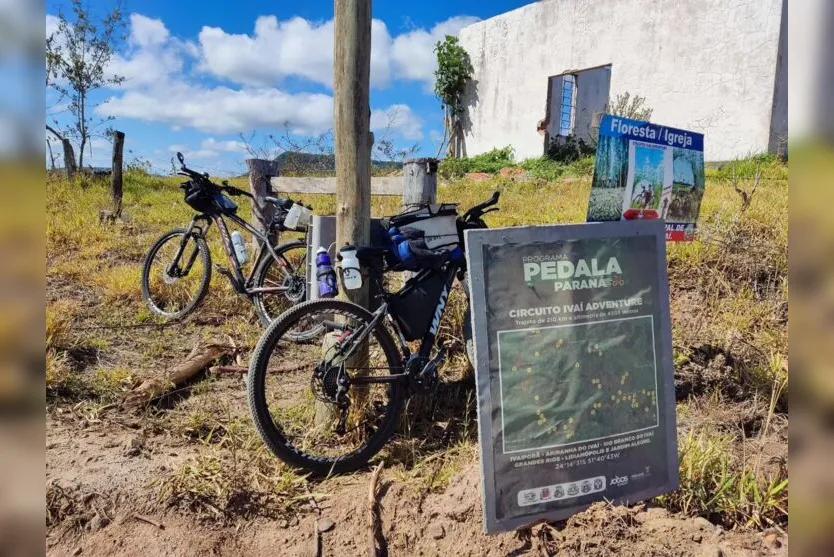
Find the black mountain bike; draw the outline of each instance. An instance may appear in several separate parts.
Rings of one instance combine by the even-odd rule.
[[[275,246],[269,237],[289,229],[284,226],[284,220],[295,201],[265,196],[265,202],[275,205],[276,215],[269,234],[265,235],[237,215],[237,205],[225,195],[253,197],[249,193],[229,185],[225,180],[221,186],[212,182],[207,173],[202,174],[185,167],[182,153],[176,153],[181,165],[180,174],[190,178],[179,186],[185,190],[185,201],[199,212],[192,219],[188,227],[175,229],[164,234],[153,244],[145,258],[141,280],[143,297],[152,312],[167,319],[180,319],[198,306],[207,293],[211,277],[211,256],[205,238],[211,224],[216,223],[232,269],[216,266],[218,271],[228,277],[236,292],[252,299],[261,324],[266,326],[285,310],[306,298],[306,243],[298,239]],[[224,218],[228,218],[258,238],[258,248],[250,274],[245,277]]]
[[[383,277],[390,269],[387,247],[358,247],[357,256],[380,293],[380,306],[373,312],[350,302],[332,299],[321,299],[303,303],[289,310],[272,323],[257,344],[250,365],[247,386],[250,411],[259,433],[272,452],[287,463],[319,475],[348,472],[364,465],[380,450],[393,433],[405,401],[411,394],[432,392],[438,380],[437,369],[445,354],[442,345],[432,354],[449,293],[455,278],[463,282],[466,273],[465,258],[448,261],[437,268],[421,270],[394,294],[385,291]],[[486,228],[482,216],[499,200],[497,191],[491,199],[472,208],[457,220],[459,240],[462,247],[464,230]],[[295,331],[303,324],[310,328],[310,322],[317,325],[317,336],[298,343]],[[420,340],[419,349],[412,354],[406,341]]]

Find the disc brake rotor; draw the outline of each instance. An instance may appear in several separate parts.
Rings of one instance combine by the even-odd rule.
[[[176,281],[180,278],[176,276],[172,276],[168,271],[168,268],[166,268],[162,270],[162,279],[165,284],[172,284],[176,282]]]
[[[285,293],[287,299],[294,304],[304,300],[306,291],[306,285],[303,277],[300,277],[296,275],[292,275],[285,278],[283,282],[282,287],[286,288]]]

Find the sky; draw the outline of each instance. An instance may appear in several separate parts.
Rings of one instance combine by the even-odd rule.
[[[270,146],[267,134],[288,134],[298,142],[332,130],[333,1],[265,2],[123,0],[121,5],[126,17],[125,38],[109,65],[108,73],[126,78],[121,85],[98,91],[91,99],[96,117],[114,119],[108,124],[126,133],[125,158],[139,157],[150,162],[155,172],[168,173],[174,153],[182,150],[190,166],[221,176],[244,172],[247,154],[241,134],[255,147]],[[379,1],[373,3],[371,70],[371,127],[377,138],[386,137],[401,149],[417,145],[417,154],[435,155],[442,135],[442,110],[433,90],[436,62],[432,47],[447,34],[456,35],[462,27],[524,5],[530,0],[468,0],[453,2],[434,0],[413,3]],[[109,166],[110,142],[98,136],[85,154],[85,165]],[[66,102],[48,89],[46,98],[48,123],[67,124]],[[58,10],[71,14],[69,2],[46,2],[46,36],[56,28]],[[88,0],[93,17],[105,15],[114,5],[113,1]]]

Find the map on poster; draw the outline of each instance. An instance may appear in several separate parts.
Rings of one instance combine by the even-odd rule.
[[[677,466],[671,336],[663,222],[652,219],[619,223],[548,226],[466,231],[474,339],[485,524],[487,532],[512,529],[542,518],[561,520],[597,500],[638,501],[677,487]]]
[[[587,222],[645,219],[661,219],[665,222],[666,239],[672,241],[688,241],[694,238],[705,182],[702,134],[606,114],[600,122],[594,173],[587,217]]]

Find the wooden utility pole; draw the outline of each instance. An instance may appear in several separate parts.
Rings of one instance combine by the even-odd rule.
[[[337,186],[336,239],[338,249],[346,243],[357,245],[368,245],[370,236],[370,161],[371,155],[369,91],[371,39],[371,0],[334,0],[334,131]],[[361,289],[341,293],[349,300],[367,307],[369,300],[367,283]]]
[[[111,190],[113,202],[113,218],[117,219],[121,217],[122,208],[123,186],[123,148],[125,136],[124,132],[118,131],[113,131],[113,147],[111,177]]]
[[[248,159],[245,161],[249,174],[249,185],[253,198],[253,214],[256,228],[269,237],[273,243],[276,239],[269,234],[271,224],[274,217],[275,209],[273,204],[265,202],[264,197],[273,195],[270,178],[278,175],[279,171],[278,163],[274,161],[261,159]],[[253,237],[253,253],[257,253],[258,239]]]
[[[336,253],[345,244],[368,245],[370,237],[370,152],[371,146],[369,94],[371,31],[371,0],[334,0],[334,133],[336,176]],[[315,420],[316,427],[328,428],[338,416],[337,407],[317,401]],[[362,288],[350,291],[340,288],[340,296],[365,307],[369,304],[369,286],[365,280]],[[364,350],[360,350],[346,363],[349,367],[360,368],[367,364],[367,343]],[[334,333],[329,333],[323,338],[322,355],[326,359],[335,343]],[[357,398],[352,402],[360,409],[362,404]],[[356,391],[354,396],[361,397],[361,392]]]

